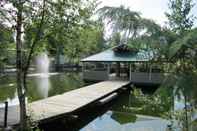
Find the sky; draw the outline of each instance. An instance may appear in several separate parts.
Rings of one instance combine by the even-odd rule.
[[[167,21],[167,19],[165,15],[165,12],[168,11],[168,1],[170,0],[99,0],[101,1],[101,5],[100,3],[99,7],[108,6],[113,6],[117,7],[121,5],[125,5],[124,6],[129,8],[134,11],[137,11],[141,13],[142,17],[148,18],[157,21],[155,22],[163,26],[164,26]],[[193,0],[194,3],[196,3],[192,10],[192,14],[197,17],[197,0]],[[195,20],[195,27],[197,27],[197,20]]]

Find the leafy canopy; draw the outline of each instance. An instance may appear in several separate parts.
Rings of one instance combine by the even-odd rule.
[[[167,18],[168,16],[170,26],[173,30],[174,31],[179,34],[183,34],[186,31],[192,28],[192,27],[194,23],[195,22],[193,22],[195,18],[194,16],[190,14],[192,9],[194,5],[192,1],[193,0],[170,0],[169,3],[169,7],[170,11],[166,13]]]

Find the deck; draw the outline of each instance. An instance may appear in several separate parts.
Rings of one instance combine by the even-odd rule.
[[[127,81],[106,81],[98,83],[88,86],[84,87],[64,93],[65,94],[58,95],[41,100],[33,102],[34,103],[29,103],[27,107],[28,113],[28,115],[30,115],[32,120],[38,122],[59,117],[68,114],[72,114],[72,112],[79,110],[84,107],[107,97],[113,93],[116,92],[123,87],[128,85],[131,82]],[[19,122],[19,107],[15,106],[16,107],[10,107],[8,111],[8,125],[17,125]],[[4,111],[0,109],[0,126],[4,125],[3,124],[4,116]]]

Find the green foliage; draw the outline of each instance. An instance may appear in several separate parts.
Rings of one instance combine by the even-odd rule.
[[[132,99],[131,97],[132,102],[129,107],[123,107],[127,110],[131,112],[138,113],[136,114],[141,114],[157,116],[163,117],[163,115],[169,111],[172,107],[172,100],[171,95],[172,97],[172,92],[168,92],[165,88],[159,88],[159,90],[154,94],[150,96],[145,94],[139,89],[137,89],[135,88],[132,93]]]
[[[47,4],[46,17],[45,15],[46,19],[44,26],[42,28],[42,32],[40,37],[39,46],[36,48],[38,52],[40,52],[48,50],[50,54],[54,55],[55,54],[59,53],[59,48],[63,48],[67,46],[67,44],[76,38],[78,34],[78,29],[83,28],[90,23],[89,17],[93,14],[93,10],[95,6],[94,1],[80,1],[82,0],[72,1],[74,0],[64,1],[59,0],[57,1],[52,1]],[[34,19],[30,25],[26,26],[26,37],[25,41],[26,45],[30,44],[34,37],[37,26],[39,19]],[[77,49],[77,44],[76,47]]]
[[[10,59],[10,58],[13,59],[13,58],[10,57],[15,57],[14,56],[13,53],[9,53],[12,52],[13,52],[15,48],[14,41],[12,36],[12,32],[10,28],[0,24],[0,53],[1,51],[0,56],[0,68],[4,68],[2,67],[6,65],[9,63]]]
[[[5,85],[7,84],[2,84],[0,88],[0,90],[4,90],[0,92],[0,97],[1,95],[0,100],[1,103],[4,102],[9,98],[9,99],[13,99],[15,95],[15,90],[16,92],[15,86],[9,86],[9,84]]]
[[[109,42],[110,42],[109,45],[111,47],[118,46],[120,44],[121,40],[121,34],[119,33],[114,33],[111,38]]]
[[[156,27],[155,31],[154,29],[148,33],[148,31],[140,36],[134,39],[129,39],[128,42],[127,42],[130,47],[139,49],[150,50],[154,51],[156,57],[154,58],[157,60],[166,60],[166,61],[170,59],[169,55],[170,49],[171,46],[173,42],[177,40],[177,35],[168,29],[164,29],[158,28]]]
[[[171,48],[170,49],[170,57],[182,58],[186,58],[188,59],[193,58],[194,60],[197,56],[196,51],[197,47],[196,42],[197,44],[197,39],[196,32],[197,34],[197,29],[194,29],[189,32],[184,37],[180,38],[172,44]]]
[[[197,66],[196,62],[197,56],[196,44],[197,40],[196,33],[196,28],[192,30],[188,31],[183,37],[178,39],[174,42],[171,45],[169,49],[169,56],[172,61],[173,59],[173,62],[170,69],[171,72],[167,78],[166,81],[164,81],[163,85],[167,87],[173,87],[174,93],[180,100],[184,100],[185,106],[186,107],[189,105],[196,110],[195,104],[197,99],[196,96],[196,88],[197,82],[196,84],[197,78]],[[190,118],[191,111],[186,108],[177,112],[172,112],[172,115],[178,119],[182,125],[183,130],[189,130],[190,122],[188,121]]]
[[[71,63],[74,59],[75,62],[79,62],[82,57],[85,57],[91,54],[93,54],[100,51],[104,48],[103,29],[102,25],[100,25],[97,23],[89,25],[85,26],[87,27],[81,28],[76,28],[76,33],[74,37],[73,35],[73,39],[69,39],[66,46],[65,47],[65,54],[69,59],[70,57]]]
[[[190,13],[194,5],[192,1],[193,0],[170,0],[169,5],[170,12],[168,13],[166,13],[167,18],[168,17],[171,27],[175,32],[179,34],[183,34],[185,31],[190,30],[193,25],[194,18]]]
[[[189,97],[195,96],[196,95],[194,90],[197,83],[196,84],[197,77],[196,73],[197,67],[196,61],[197,55],[196,49],[197,47],[196,45],[197,41],[196,32],[197,34],[197,29],[193,29],[189,31],[186,32],[184,36],[180,38],[180,37],[175,41],[172,43],[169,49],[169,57],[173,60],[173,64],[171,65],[171,69],[170,69],[172,73],[167,79],[166,82],[164,82],[166,86],[173,86],[177,90],[176,93],[180,93],[180,90],[185,95]]]
[[[44,25],[42,29],[41,35],[36,48],[35,53],[36,54],[40,52],[47,51],[50,55],[59,59],[59,55],[63,55],[66,56],[68,62],[77,63],[79,62],[80,58],[85,56],[94,52],[95,53],[103,48],[103,26],[89,19],[93,15],[96,4],[96,2],[87,0],[88,1],[83,1],[79,0],[75,1],[70,1],[56,1],[50,2],[47,6],[46,16],[46,20]],[[26,30],[25,41],[27,49],[31,46],[32,41],[35,36],[35,32],[37,29],[38,19],[35,19],[32,24],[26,26]]]

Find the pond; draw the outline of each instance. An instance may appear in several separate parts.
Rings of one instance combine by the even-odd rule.
[[[131,100],[133,96],[130,92],[128,90],[118,95],[119,96],[110,102],[102,106],[90,107],[90,109],[85,110],[77,114],[77,119],[72,120],[64,120],[58,121],[52,124],[48,124],[41,127],[47,131],[59,130],[78,131],[139,131],[165,131],[169,123],[169,121],[158,117],[158,113],[153,115],[154,116],[147,116],[150,115],[145,113],[147,112],[141,113],[136,113],[135,111],[129,110],[125,107],[133,107],[130,105],[134,105],[134,101]]]
[[[48,75],[44,74],[29,74],[27,84],[28,82],[28,102],[36,101],[37,100],[52,96],[66,92],[83,86],[84,84],[83,80],[81,78],[79,73],[64,73],[66,74],[60,73],[49,73]],[[0,78],[0,103],[3,103],[4,101],[8,101],[10,107],[12,105],[17,105],[18,103],[17,93],[16,88],[16,76],[12,75],[8,76],[4,76]],[[4,104],[0,104],[0,107],[4,106]]]
[[[131,91],[132,92],[128,91],[122,94],[111,102],[101,107],[95,107],[95,109],[91,109],[86,112],[82,113],[77,120],[74,120],[69,123],[64,123],[61,127],[59,122],[57,123],[54,122],[54,128],[48,125],[43,127],[47,130],[52,130],[55,128],[59,127],[59,130],[80,131],[133,131],[137,130],[160,131],[164,131],[169,124],[168,117],[170,116],[166,115],[173,107],[177,108],[183,108],[184,106],[183,102],[173,99],[173,92],[172,88],[158,88],[152,87],[138,86],[141,88],[136,88]],[[30,74],[28,77],[28,102],[34,101],[66,92],[87,85],[82,79],[80,73],[51,73],[47,75],[39,74]],[[16,79],[14,75],[6,76],[0,78],[0,103],[3,103],[4,101],[8,101],[10,106],[18,104],[16,89]],[[0,104],[1,109],[5,104]]]
[[[123,93],[125,94],[121,94],[114,102],[110,108],[103,114],[98,116],[92,121],[81,129],[79,130],[82,131],[128,131],[165,131],[167,126],[169,123],[170,122],[166,120],[158,117],[149,116],[148,117],[146,113],[139,115],[141,113],[137,114],[131,110],[130,111],[124,107],[131,107],[131,104],[134,104],[131,99],[132,99],[132,95],[128,93]]]

